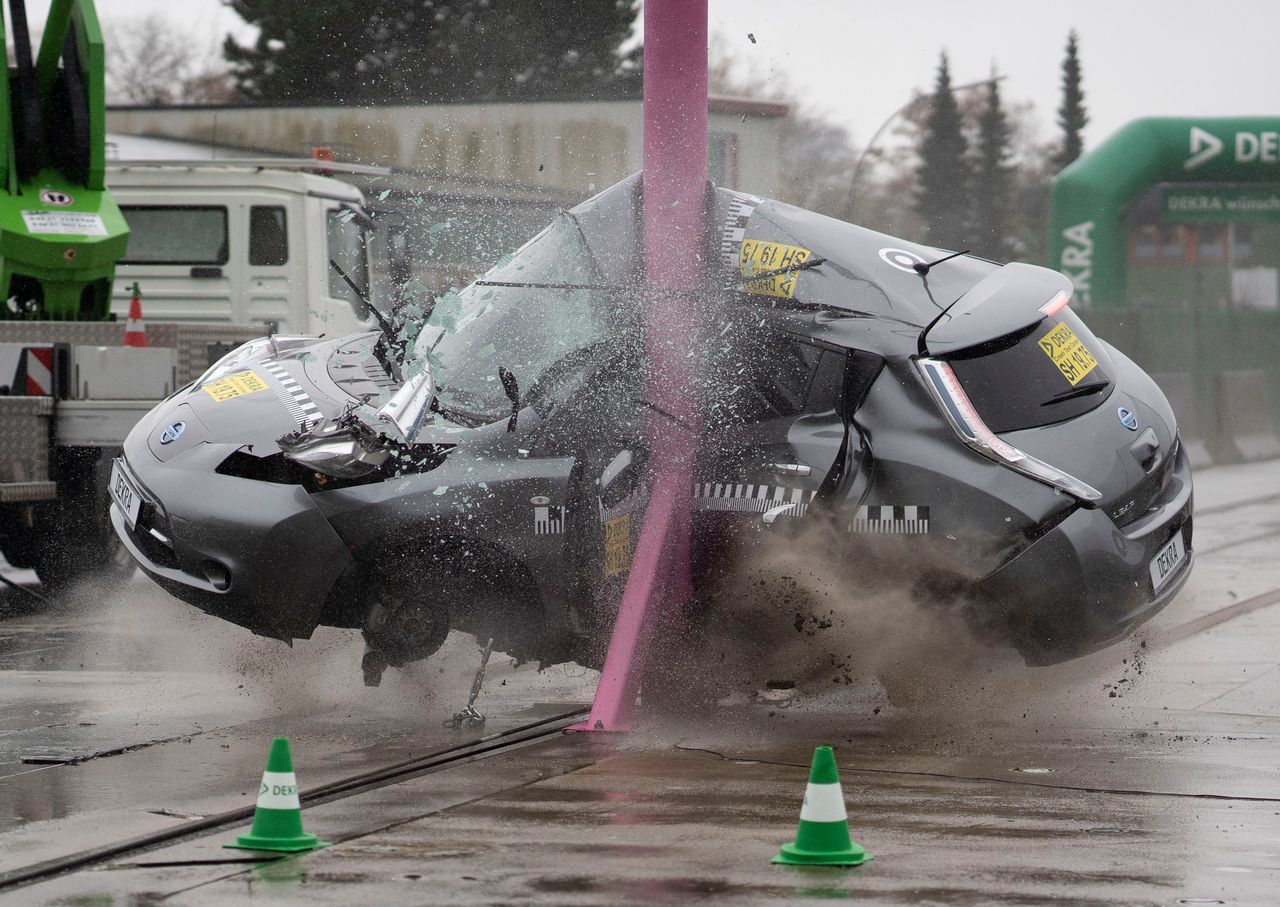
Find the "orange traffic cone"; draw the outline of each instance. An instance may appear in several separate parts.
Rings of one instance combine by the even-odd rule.
[[[143,348],[148,346],[141,307],[139,284],[135,281],[132,287],[132,295],[124,339],[124,346]]]

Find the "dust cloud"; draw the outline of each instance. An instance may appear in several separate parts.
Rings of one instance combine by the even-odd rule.
[[[54,629],[67,629],[71,644],[60,651],[55,669],[85,673],[92,701],[86,710],[107,721],[133,717],[149,722],[187,714],[204,728],[270,716],[312,714],[337,709],[356,709],[363,715],[414,717],[433,724],[446,720],[464,706],[479,660],[479,648],[471,635],[453,632],[433,658],[386,671],[379,688],[364,687],[360,664],[365,647],[358,631],[319,627],[310,640],[298,640],[292,645],[261,637],[176,600],[139,574],[113,587],[87,582],[63,594]],[[478,707],[482,710],[499,695],[504,701],[581,701],[593,692],[596,673],[570,666],[539,673],[535,665],[519,664],[497,651],[491,657]]]
[[[717,705],[758,703],[763,714],[821,712],[845,717],[891,715],[925,726],[957,727],[1003,720],[1067,720],[1096,713],[1099,705],[1115,703],[1140,680],[1144,642],[1136,637],[1080,659],[1046,667],[1028,667],[1014,649],[979,631],[983,619],[966,619],[963,585],[979,560],[957,543],[954,554],[925,561],[910,539],[875,538],[875,557],[862,539],[816,520],[790,535],[776,534],[723,560],[717,585],[702,611],[690,619],[679,645],[669,647],[658,660],[658,698],[676,721]],[[917,583],[922,575],[938,578],[929,594]],[[794,694],[773,689],[792,684]]]
[[[1100,704],[1118,707],[1141,680],[1144,644],[1135,638],[1084,658],[1051,667],[1027,667],[1012,649],[979,639],[948,596],[923,597],[912,587],[922,572],[957,576],[972,559],[959,552],[946,563],[923,563],[911,541],[879,538],[875,559],[858,538],[815,522],[786,537],[778,533],[720,563],[714,593],[690,614],[681,632],[665,635],[651,658],[645,686],[646,712],[669,719],[673,728],[689,717],[730,712],[749,723],[777,712],[828,714],[837,718],[892,717],[921,728],[1021,720],[1051,721],[1095,714]],[[359,665],[365,647],[358,631],[324,628],[291,646],[261,637],[177,601],[139,574],[109,590],[88,582],[65,595],[53,630],[65,629],[71,642],[50,667],[87,673],[91,708],[105,720],[164,722],[183,715],[202,729],[266,717],[351,709],[364,715],[444,721],[464,706],[480,657],[475,638],[455,631],[432,658],[387,671],[379,688],[364,687]],[[598,672],[571,662],[544,668],[494,652],[477,706],[506,712],[544,702],[587,703],[594,693]],[[759,695],[772,684],[796,689]]]

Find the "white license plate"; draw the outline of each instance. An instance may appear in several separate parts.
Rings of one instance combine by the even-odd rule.
[[[1180,528],[1172,539],[1160,550],[1150,563],[1150,571],[1154,587],[1154,591],[1158,593],[1161,589],[1177,571],[1185,557],[1185,550],[1182,532]]]
[[[142,502],[141,495],[126,476],[120,465],[118,458],[113,464],[110,482],[110,494],[123,513],[130,528],[135,528]]]

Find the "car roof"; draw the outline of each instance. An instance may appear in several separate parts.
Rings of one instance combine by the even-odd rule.
[[[923,277],[910,266],[916,262],[931,262],[950,254],[947,250],[900,239],[778,201],[716,187],[711,200],[712,256],[726,286],[778,307],[804,307],[878,317],[923,329],[981,280],[1001,266],[966,254],[938,266]],[[641,280],[641,174],[634,174],[571,210],[606,281],[629,286]],[[743,280],[765,264],[798,260],[822,258],[824,263],[797,271],[792,282]]]

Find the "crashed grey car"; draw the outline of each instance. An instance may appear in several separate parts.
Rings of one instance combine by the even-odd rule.
[[[401,664],[430,655],[452,627],[495,636],[500,649],[545,660],[596,660],[612,622],[646,500],[644,421],[664,404],[647,396],[641,338],[640,178],[634,176],[570,211],[476,282],[437,301],[414,338],[372,333],[332,339],[281,336],[242,347],[154,410],[130,433],[112,478],[114,526],[145,572],[176,597],[264,636],[308,638],[317,626],[360,628],[377,663]],[[890,557],[916,565],[912,591],[961,613],[984,637],[1014,647],[1034,665],[1069,659],[1114,642],[1162,608],[1185,583],[1192,566],[1192,477],[1169,404],[1150,376],[1094,334],[1071,308],[1071,282],[1052,270],[1016,263],[1004,265],[904,241],[774,201],[716,188],[709,192],[703,381],[707,420],[691,490],[697,562],[714,563],[725,545],[823,520],[854,558]]]

